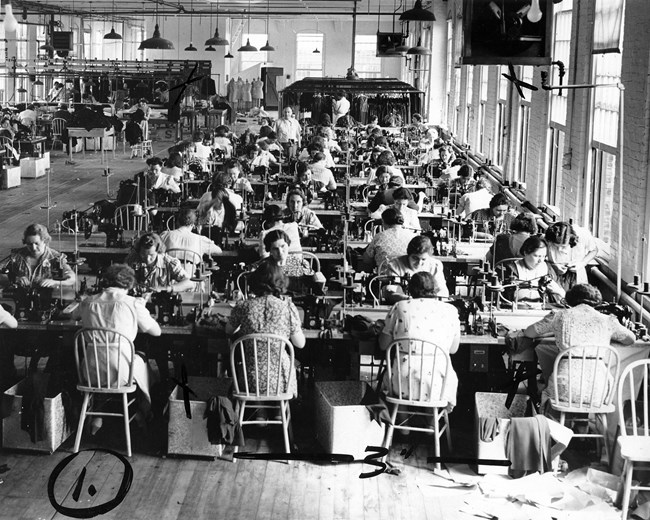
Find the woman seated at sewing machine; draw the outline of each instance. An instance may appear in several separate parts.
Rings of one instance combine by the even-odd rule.
[[[152,190],[156,190],[160,189],[174,193],[180,193],[181,191],[179,184],[172,175],[163,172],[163,161],[158,157],[151,157],[147,159],[146,163],[149,169],[146,175],[147,189]]]
[[[537,234],[538,229],[535,217],[532,213],[520,213],[512,222],[510,226],[510,232],[497,235],[486,255],[485,260],[489,262],[496,267],[498,263],[508,259],[515,259],[521,257],[521,247],[528,238]]]
[[[296,172],[296,176],[289,190],[300,189],[305,195],[307,204],[311,203],[315,196],[315,193],[312,180],[312,173],[308,164],[303,161],[298,161],[295,168]]]
[[[434,296],[449,297],[449,292],[444,275],[442,263],[433,257],[433,246],[429,238],[422,235],[417,235],[409,242],[406,255],[398,257],[388,262],[382,274],[395,276],[402,280],[409,277],[418,272],[428,272],[433,276],[435,287],[434,292]],[[386,299],[391,303],[408,298],[405,294],[401,286],[397,284],[392,284],[385,287],[384,291]]]
[[[324,227],[315,213],[306,206],[306,197],[302,190],[292,190],[288,192],[286,199],[286,206],[285,213],[290,220],[298,224],[299,228],[303,231],[303,234],[310,229],[321,229]]]
[[[164,251],[164,246],[160,237],[154,233],[146,233],[139,238],[132,251],[127,257],[125,262],[135,270],[136,276],[136,282],[140,290],[146,291],[158,291],[181,292],[191,290],[194,285],[179,260],[168,255]]]
[[[513,283],[511,287],[506,287],[505,298],[512,301],[531,303],[538,303],[543,301],[544,295],[552,297],[555,301],[564,297],[565,291],[550,277],[548,265],[546,261],[547,245],[545,240],[537,236],[531,236],[522,245],[520,251],[521,258],[505,265],[502,277],[503,284],[507,286]]]
[[[181,182],[183,175],[183,158],[181,152],[174,151],[170,152],[168,157],[165,161],[162,170],[163,173],[171,176],[177,183]]]
[[[231,201],[229,192],[221,183],[215,183],[211,189],[202,196],[197,207],[198,221],[201,228],[201,234],[208,236],[218,244],[220,243],[218,235],[235,231],[237,224],[237,209]]]
[[[316,152],[312,158],[312,162],[309,166],[312,173],[312,181],[317,193],[325,192],[328,190],[332,191],[336,190],[337,186],[334,176],[331,170],[326,167],[326,162],[325,155],[321,152]]]
[[[278,162],[274,155],[269,151],[269,146],[268,141],[264,140],[259,140],[256,145],[256,154],[251,162],[251,168],[255,173],[257,168],[265,168],[267,169],[278,164]]]
[[[31,224],[24,230],[23,241],[24,247],[11,254],[2,267],[8,278],[10,284],[15,284],[21,287],[34,288],[38,287],[49,288],[57,288],[74,285],[75,279],[75,273],[67,263],[66,256],[48,247],[51,240],[47,227],[40,224]]]
[[[226,158],[232,158],[233,146],[232,141],[228,138],[229,128],[224,125],[220,125],[215,129],[215,133],[212,144],[213,148],[223,150]]]
[[[301,151],[298,157],[298,160],[306,161],[313,160],[315,153],[321,152],[325,157],[325,167],[329,168],[333,167],[335,163],[328,148],[326,139],[320,136],[313,136],[308,146]]]
[[[284,231],[289,239],[289,246],[288,253],[302,253],[302,247],[300,243],[300,232],[297,222],[285,222],[285,215],[280,206],[276,204],[271,204],[264,207],[262,229],[260,236],[259,252],[261,258],[265,258],[269,256],[269,251],[265,248],[264,240],[267,234],[274,230],[278,229]]]

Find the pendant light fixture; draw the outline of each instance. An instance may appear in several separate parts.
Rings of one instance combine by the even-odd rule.
[[[227,39],[220,37],[219,32],[219,3],[217,0],[217,15],[215,31],[213,37],[206,40],[205,45],[210,47],[215,46],[224,46],[229,45],[229,41]],[[217,50],[213,48],[211,49],[205,49],[208,50]],[[212,16],[212,10],[211,13]]]
[[[401,21],[434,21],[436,20],[432,10],[422,8],[422,0],[416,0],[413,8],[409,10],[403,12],[399,19]]]
[[[224,54],[224,58],[227,59],[231,59],[235,57],[231,54],[230,49],[225,56]]]
[[[175,45],[169,40],[162,38],[159,28],[158,19],[158,5],[156,2],[156,22],[154,31],[152,37],[148,39],[143,40],[137,50],[173,50]]]
[[[269,6],[270,0],[267,0],[267,8],[266,27],[267,39],[266,43],[262,48],[261,46],[260,51],[265,51],[269,52],[271,51],[275,51],[275,48],[269,44],[268,30],[269,26]]]
[[[115,41],[122,40],[122,36],[118,33],[116,33],[114,26],[114,19],[113,21],[112,26],[110,32],[104,35],[103,39]],[[115,14],[115,0],[113,0],[113,17]]]
[[[246,45],[241,46],[238,50],[238,52],[258,52],[258,49],[254,46],[250,44],[250,40],[248,36],[247,39]],[[251,9],[250,4],[251,4],[250,0],[249,0],[248,4],[248,35],[250,35],[250,15],[251,11],[249,10]]]
[[[410,55],[429,55],[431,54],[431,50],[421,45],[421,38],[419,38],[416,46],[408,49],[407,54]]]
[[[193,41],[192,43],[193,37],[193,0],[190,0],[190,13],[191,11],[190,18],[190,45],[184,49],[185,51],[196,52],[197,48],[193,46]]]

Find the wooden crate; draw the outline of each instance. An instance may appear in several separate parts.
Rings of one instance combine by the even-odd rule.
[[[0,189],[7,189],[15,187],[20,186],[21,182],[21,166],[5,166],[0,176]]]
[[[315,402],[316,418],[316,438],[327,453],[346,454],[352,455],[357,460],[362,459],[369,453],[365,451],[367,446],[381,446],[384,438],[384,427],[371,419],[370,413],[366,406],[360,404],[365,392],[368,387],[367,383],[359,381],[330,381],[326,382],[316,382]]]
[[[191,419],[187,418],[184,400],[184,390],[179,386],[175,387],[169,399],[168,448],[168,454],[217,457],[223,453],[223,445],[214,445],[209,442],[207,428],[207,421],[204,417],[207,406],[207,401],[214,396],[228,396],[232,383],[232,379],[228,378],[188,377],[188,386],[196,395],[190,394],[190,401]]]
[[[65,414],[61,393],[53,397],[44,399],[44,414],[42,439],[32,443],[30,433],[21,428],[23,396],[28,384],[28,380],[24,379],[4,392],[2,406],[2,448],[28,450],[52,453],[68,438],[74,429],[71,425],[66,424]],[[42,378],[41,383],[46,387],[50,374],[39,374]]]

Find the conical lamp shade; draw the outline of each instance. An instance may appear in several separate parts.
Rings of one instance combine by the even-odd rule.
[[[28,91],[23,87],[21,87],[17,89],[17,92],[20,93],[25,93]]]
[[[221,38],[219,34],[218,27],[215,30],[214,36],[213,37],[206,40],[205,45],[208,46],[224,46],[229,45],[229,41],[225,38]]]
[[[415,4],[413,8],[402,13],[399,19],[401,21],[435,21],[435,17],[432,11],[422,7],[422,0],[416,0]]]
[[[317,48],[315,48],[314,51],[311,52],[315,54],[320,54],[320,50]]]
[[[402,40],[402,44],[396,47],[395,46],[395,51],[399,53],[403,53],[407,52],[410,48],[409,46],[405,44],[404,40]]]
[[[407,52],[408,55],[430,55],[431,51],[427,48],[422,46],[421,43],[421,39],[419,39],[417,45],[417,46],[410,48]]]
[[[210,52],[214,52],[217,50],[212,46],[211,45],[204,50]]]
[[[269,41],[267,40],[266,44],[258,50],[263,51],[271,52],[269,51],[275,51],[275,49],[273,46],[269,45]]]
[[[192,42],[190,42],[190,45],[183,50],[188,51],[197,51],[197,48],[193,46]]]
[[[45,43],[38,48],[41,50],[43,50],[47,52],[52,52],[55,50],[53,46],[49,44]]]
[[[43,85],[43,82],[39,79],[37,79],[37,80],[33,82],[33,84],[34,86]]]
[[[173,50],[174,46],[172,42],[161,37],[161,36],[158,24],[156,24],[154,32],[153,37],[142,41],[138,49],[139,50],[153,49],[164,50]]]
[[[229,59],[235,58],[234,57],[230,52],[230,50],[224,57],[224,58]]]
[[[122,40],[122,36],[118,33],[116,33],[114,27],[112,27],[110,32],[105,35],[104,35],[103,39],[112,40]]]
[[[243,46],[238,49],[238,52],[256,52],[259,50],[258,49],[250,44],[249,38],[247,38],[247,40],[246,45]]]

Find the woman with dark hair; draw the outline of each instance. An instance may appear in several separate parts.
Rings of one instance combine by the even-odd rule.
[[[164,168],[162,170],[163,173],[171,176],[177,182],[181,182],[183,175],[183,158],[180,152],[173,151],[175,152],[171,152],[165,162]]]
[[[290,188],[290,190],[300,189],[304,193],[307,205],[311,203],[315,195],[313,187],[312,173],[309,164],[304,161],[297,161],[295,168],[296,176],[293,184]]]
[[[289,297],[283,295],[288,284],[287,277],[279,266],[271,262],[262,262],[252,275],[250,281],[251,290],[256,297],[239,302],[232,312],[226,327],[226,333],[241,335],[256,333],[279,335],[288,339],[295,348],[303,348],[305,344],[305,337],[301,328],[301,322],[297,309]],[[257,360],[260,372],[270,370],[269,381],[278,381],[278,373],[281,377],[282,389],[270,388],[271,392],[277,391],[281,392],[289,391],[297,396],[297,387],[295,373],[290,371],[290,360],[287,353],[283,353],[281,362],[278,363],[277,348],[283,348],[281,344],[272,343],[270,359],[266,348],[257,350]],[[254,352],[252,346],[244,344],[249,383],[254,383]],[[267,388],[251,388],[252,391],[266,392]]]
[[[525,240],[520,249],[519,253],[521,258],[506,267],[503,281],[507,282],[509,278],[513,278],[518,282],[528,282],[506,292],[506,298],[511,299],[516,296],[518,301],[538,302],[542,300],[542,293],[546,293],[559,299],[564,296],[564,291],[555,281],[551,280],[546,262],[547,245],[545,240],[537,236],[532,236]]]
[[[306,207],[306,195],[300,190],[292,190],[287,193],[286,200],[286,207],[285,212],[287,216],[297,223],[300,228],[307,229],[322,229],[323,226],[317,216],[313,211]]]
[[[497,193],[491,198],[488,209],[480,209],[472,213],[470,216],[478,225],[478,229],[488,237],[509,231],[513,219],[515,215],[509,211],[509,207],[508,200],[505,194],[501,193]]]
[[[537,234],[538,229],[535,217],[532,213],[520,213],[512,222],[510,226],[510,232],[497,235],[488,252],[485,259],[494,266],[502,260],[521,257],[520,250],[524,242],[531,236]]]
[[[288,238],[289,247],[288,252],[302,253],[302,248],[300,242],[300,234],[298,226],[296,222],[284,222],[285,215],[280,206],[276,204],[270,204],[264,208],[263,216],[262,229],[260,236],[260,241],[259,250],[261,259],[269,256],[269,251],[267,251],[264,242],[266,235],[275,230],[281,230],[285,232]]]
[[[364,252],[363,259],[366,270],[372,271],[373,267],[380,267],[384,262],[406,254],[407,249],[409,244],[414,237],[413,231],[404,229],[404,219],[400,211],[393,207],[385,209],[382,215],[383,231],[375,235],[370,243]]]
[[[313,273],[309,272],[308,266],[304,266],[302,254],[290,254],[293,242],[287,233],[283,229],[277,228],[267,232],[262,240],[265,252],[265,260],[281,267],[286,275],[293,278],[296,278]]]
[[[49,247],[51,238],[46,227],[41,224],[31,224],[25,230],[23,236],[23,247],[11,254],[6,262],[1,267],[6,270],[9,281],[23,287],[37,287],[56,288],[73,285],[75,281],[75,273],[67,263],[65,256]],[[56,274],[58,279],[52,279]]]
[[[212,189],[202,196],[197,207],[197,212],[201,226],[208,228],[216,227],[231,233],[237,225],[237,219],[236,208],[230,200],[230,194],[225,186],[219,183],[213,184]]]
[[[458,350],[460,339],[460,323],[457,309],[450,304],[436,300],[437,292],[437,285],[433,275],[427,272],[417,272],[410,278],[409,287],[410,299],[395,303],[387,315],[384,327],[379,337],[380,348],[385,351],[394,340],[424,339],[433,343],[450,354],[454,354]],[[409,375],[414,379],[410,399],[429,400],[433,391],[437,394],[442,383],[442,373],[437,373],[433,380],[433,386],[429,385],[434,367],[440,367],[441,362],[432,358],[433,351],[412,351],[407,340],[400,343],[399,356],[410,354],[411,364],[401,363],[402,373],[398,374],[393,369],[393,381],[384,380],[384,387],[392,386],[394,392],[398,392],[397,377],[401,377],[403,390],[409,388]],[[450,364],[447,374],[446,384],[443,395],[448,402],[448,412],[455,406],[458,381],[456,374]]]
[[[379,273],[396,276],[402,278],[408,276],[412,277],[415,273],[422,272],[427,272],[431,274],[434,280],[434,291],[436,296],[445,297],[449,297],[449,291],[445,280],[442,263],[433,257],[433,245],[428,237],[421,235],[417,235],[409,242],[406,255],[400,256],[388,262],[384,273]],[[406,295],[400,294],[401,286],[387,286],[386,291],[392,296],[394,300],[406,298]]]
[[[130,296],[126,293],[135,286],[136,280],[134,269],[124,264],[113,264],[106,269],[101,280],[102,292],[82,300],[73,314],[73,319],[80,320],[83,328],[105,328],[117,330],[133,342],[139,331],[153,336],[161,336],[161,330],[159,325],[147,310],[143,299]],[[139,411],[138,423],[149,417],[151,408],[149,373],[146,361],[136,353],[134,360],[133,376],[138,388],[136,395]],[[125,384],[129,369],[130,352],[122,352],[119,358],[112,358],[110,364],[110,373],[115,378],[119,366],[123,379],[120,383]],[[101,418],[97,418],[92,421],[92,428],[95,432],[101,425]],[[91,373],[95,371],[94,358],[89,361]],[[99,356],[105,356],[104,349],[99,349]],[[104,370],[105,362],[100,364],[99,370]]]
[[[126,258],[126,263],[135,269],[136,275],[136,281],[139,286],[147,290],[160,291],[164,290],[178,292],[191,290],[195,283],[191,281],[179,260],[166,254],[161,238],[156,233],[145,233],[139,238],[130,254]]]
[[[576,284],[587,283],[586,265],[597,257],[598,248],[593,236],[588,230],[571,224],[567,222],[559,222],[551,225],[546,231],[545,236],[548,243],[548,251],[549,263],[559,283],[567,290]]]
[[[632,345],[636,339],[633,332],[620,324],[615,316],[602,314],[593,308],[602,302],[602,295],[597,288],[588,284],[577,284],[568,291],[565,299],[570,308],[553,311],[542,319],[526,328],[522,333],[529,338],[537,338],[553,334],[555,338],[555,345],[547,349],[545,345],[537,347],[542,374],[546,381],[551,381],[551,375],[555,358],[559,353],[571,347],[583,345],[590,347],[606,346],[613,342],[625,345]],[[611,379],[611,374],[607,374],[605,366],[601,359],[597,364],[593,358],[587,360],[583,382],[586,388],[590,388],[595,377],[597,386],[604,383],[615,384]],[[569,389],[567,381],[568,363],[564,362],[559,365],[559,391],[561,395],[567,394]],[[554,386],[550,384],[544,392],[548,398],[554,395]],[[572,385],[572,395],[577,396],[581,394],[581,389]],[[578,364],[578,371],[582,366],[582,358],[570,361]],[[605,395],[596,388],[593,395]],[[576,373],[573,365],[572,372]],[[577,378],[574,383],[579,383]]]

